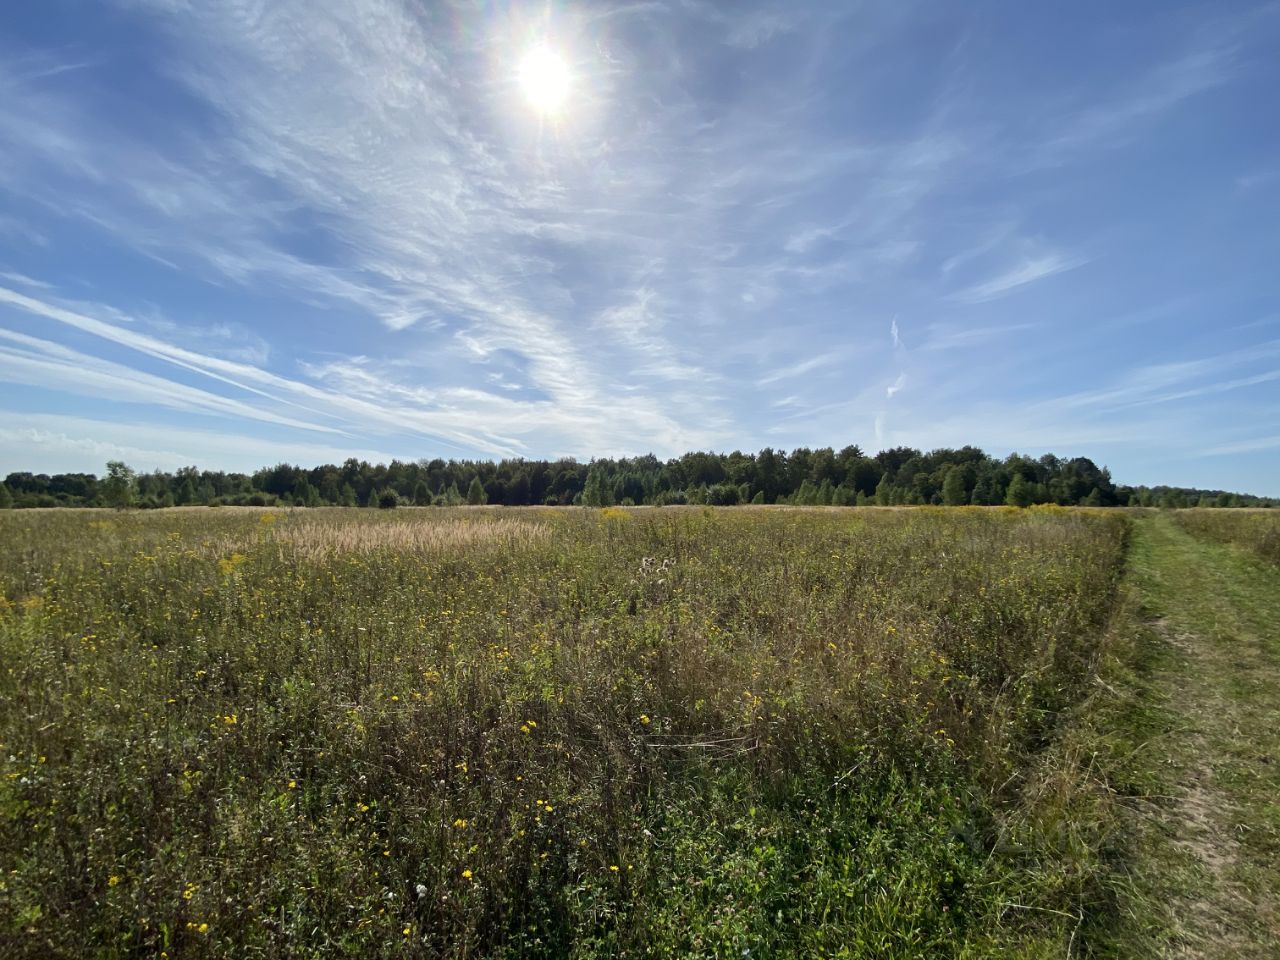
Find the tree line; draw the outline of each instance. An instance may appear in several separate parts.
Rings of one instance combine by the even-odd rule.
[[[1064,459],[1050,454],[1037,458],[1014,454],[999,460],[972,446],[926,452],[901,446],[868,455],[852,444],[838,451],[830,447],[724,453],[692,452],[665,461],[651,455],[590,461],[505,459],[500,461],[427,459],[376,464],[355,460],[309,468],[282,463],[247,474],[185,467],[173,472],[137,472],[118,460],[108,464],[105,474],[11,472],[0,486],[0,508],[109,506],[147,508],[192,505],[313,506],[372,507],[482,505],[701,505],[774,504],[852,506],[877,505],[1037,505],[1208,507],[1275,506],[1278,500],[1216,490],[1115,485],[1108,470],[1083,457]]]

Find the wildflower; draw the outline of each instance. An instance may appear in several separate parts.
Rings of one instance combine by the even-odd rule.
[[[113,887],[119,884],[121,880],[120,876],[112,874],[108,879],[108,886]]]
[[[615,873],[619,872],[619,867],[616,865],[610,865],[609,868],[610,871]]]
[[[472,879],[473,875],[472,871],[469,869],[464,869],[461,874],[462,878],[468,880]]]
[[[651,718],[646,714],[641,714],[639,718],[641,724],[645,725],[649,725],[651,722]]]
[[[224,724],[229,725],[235,725],[238,721],[238,715],[233,713],[233,714],[224,715],[222,718]]]
[[[549,813],[554,811],[554,807],[550,804],[544,805],[544,810]]]
[[[296,789],[297,785],[296,780],[290,780],[288,783],[288,789],[292,790]]]
[[[453,826],[458,829],[464,829],[468,827],[468,820],[463,818],[459,818],[454,820]]]
[[[530,732],[530,728],[527,724],[520,727],[520,733],[528,735]]]
[[[405,926],[402,930],[402,935],[406,937],[411,936],[411,927]]]

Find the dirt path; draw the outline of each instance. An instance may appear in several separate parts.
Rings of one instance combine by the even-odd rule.
[[[1150,684],[1161,719],[1161,733],[1146,746],[1147,762],[1163,786],[1162,796],[1139,804],[1139,856],[1133,878],[1135,898],[1150,916],[1164,916],[1149,925],[1152,943],[1136,954],[1175,958],[1280,958],[1280,572],[1236,548],[1201,542],[1176,527],[1168,517],[1156,516],[1138,520],[1133,547],[1131,582],[1154,631],[1155,665]]]

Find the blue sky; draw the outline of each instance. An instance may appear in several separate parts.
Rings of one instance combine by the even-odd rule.
[[[125,0],[98,3],[46,0],[5,10],[0,32],[0,470],[96,470],[115,457],[142,469],[425,457],[580,456],[808,446],[981,446],[990,451],[1093,456],[1122,482],[1186,484],[1280,495],[1280,56],[1280,6],[1237,3],[714,3],[695,0],[607,3],[430,3],[393,0]],[[536,109],[519,77],[531,49],[559,56],[569,74],[567,97],[554,113]]]

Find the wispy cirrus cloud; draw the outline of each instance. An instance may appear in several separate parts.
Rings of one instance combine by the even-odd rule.
[[[8,341],[11,346],[0,345],[0,374],[7,382],[48,389],[52,388],[83,396],[164,407],[178,410],[267,423],[310,431],[337,434],[344,433],[331,426],[306,421],[262,409],[260,405],[226,397],[79,352],[46,340],[0,329],[0,341]]]
[[[1234,43],[1223,43],[1189,51],[1149,70],[1120,95],[1098,100],[1061,117],[1059,129],[1039,146],[1041,157],[1046,163],[1063,159],[1064,155],[1101,146],[1114,146],[1140,136],[1142,123],[1166,114],[1189,99],[1228,82],[1239,68],[1237,60],[1238,48]]]
[[[1053,401],[1059,408],[1075,408],[1097,406],[1112,409],[1170,403],[1269,383],[1280,379],[1280,370],[1272,366],[1280,356],[1280,340],[1270,340],[1206,357],[1142,365],[1126,372],[1119,382],[1096,390],[1084,391],[1060,397]],[[1267,365],[1268,369],[1244,374],[1248,366]]]
[[[0,447],[26,468],[39,473],[74,472],[112,460],[122,460],[141,470],[173,470],[183,466],[219,464],[220,468],[250,472],[265,464],[285,461],[302,464],[337,463],[349,457],[384,463],[394,458],[394,453],[348,441],[329,443],[247,437],[241,432],[147,424],[99,418],[0,410]]]
[[[755,381],[757,386],[765,386],[804,375],[831,365],[837,362],[839,357],[832,354],[824,354],[802,360],[773,370]]]
[[[1010,337],[1038,328],[1040,324],[1032,322],[1023,322],[1004,325],[972,326],[939,323],[930,326],[927,338],[920,348],[927,351],[943,351],[964,348]]]
[[[1202,456],[1227,456],[1245,453],[1252,453],[1280,449],[1280,433],[1271,435],[1256,437],[1245,440],[1210,446],[1202,451]]]
[[[1043,279],[1077,268],[1088,262],[1087,258],[1069,256],[1057,253],[1050,253],[1026,261],[988,280],[951,294],[951,299],[962,303],[977,304],[997,299]]]

